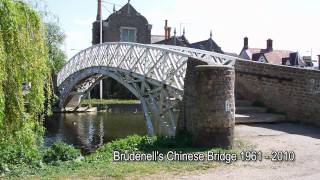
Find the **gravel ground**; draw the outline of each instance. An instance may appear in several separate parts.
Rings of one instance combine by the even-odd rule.
[[[262,162],[248,162],[238,161],[230,165],[224,165],[214,169],[192,172],[186,172],[178,174],[162,172],[144,178],[147,179],[204,179],[213,180],[211,179],[244,180],[250,179],[259,180],[285,180],[289,179],[296,180],[320,180],[320,128],[318,128],[297,124],[284,123],[282,124],[268,124],[244,125],[240,125],[236,126],[235,133],[236,137],[255,146],[255,150],[261,150],[265,154],[271,154],[272,151],[294,151],[297,159],[293,162],[271,162],[271,160],[264,159]]]

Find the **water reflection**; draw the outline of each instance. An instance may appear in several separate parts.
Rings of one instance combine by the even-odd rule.
[[[81,149],[84,153],[88,153],[104,143],[109,142],[113,140],[126,137],[126,136],[135,134],[142,135],[146,135],[147,131],[143,115],[142,113],[133,113],[129,112],[125,113],[112,113],[99,112],[95,113],[90,113],[68,114],[55,114],[50,118],[45,121],[45,126],[46,130],[45,137],[45,146],[49,146],[56,141],[61,140],[76,147]]]

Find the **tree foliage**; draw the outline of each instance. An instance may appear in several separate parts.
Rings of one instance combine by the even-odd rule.
[[[62,68],[66,62],[67,57],[65,52],[61,49],[65,41],[66,36],[64,32],[61,28],[59,24],[59,17],[50,11],[48,8],[47,2],[43,0],[25,0],[34,7],[37,11],[41,18],[44,23],[44,33],[45,41],[47,46],[49,58],[50,67],[53,74],[57,74]]]
[[[8,144],[11,146],[17,146],[21,151],[28,150],[37,149],[37,145],[42,136],[42,126],[41,121],[44,115],[44,101],[51,98],[51,93],[50,74],[48,55],[48,51],[44,40],[42,23],[38,13],[22,1],[8,0],[0,0],[0,91],[0,149],[4,150]],[[31,88],[25,96],[23,93],[23,83],[31,83]]]
[[[60,49],[63,44],[65,40],[65,35],[58,24],[56,22],[52,21],[44,24],[45,26],[45,36],[46,44],[48,48],[48,52],[51,68],[53,72],[53,73],[57,74],[62,68],[65,64],[66,60],[66,56],[64,52]]]
[[[2,35],[2,33],[0,30],[0,130],[1,132],[4,116],[4,96],[2,88],[3,81],[5,76],[4,73],[5,73],[4,66],[4,59],[3,44],[1,39]]]

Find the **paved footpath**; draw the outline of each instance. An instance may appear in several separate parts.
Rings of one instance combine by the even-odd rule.
[[[320,180],[320,128],[298,124],[282,123],[284,124],[270,124],[246,125],[237,125],[235,133],[237,138],[254,145],[256,150],[260,150],[265,153],[270,153],[275,150],[290,150],[295,152],[296,156],[295,162],[272,162],[268,160],[264,160],[261,162],[250,162],[250,163],[239,161],[230,165],[226,165],[213,169],[180,174],[156,174],[145,178],[150,179],[204,179],[213,180],[217,179],[236,180],[271,180]]]

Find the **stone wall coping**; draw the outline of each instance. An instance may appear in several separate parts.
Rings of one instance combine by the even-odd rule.
[[[279,65],[267,63],[259,62],[250,60],[238,59],[236,61],[248,63],[258,64],[267,66],[271,67],[280,68],[286,68],[298,70],[301,70],[313,72],[318,72],[316,73],[320,72],[320,70],[316,69],[310,69],[299,67],[291,66],[283,65]]]
[[[215,69],[228,69],[230,70],[235,68],[233,66],[219,65],[199,65],[195,67],[197,68],[195,69],[200,70]]]

